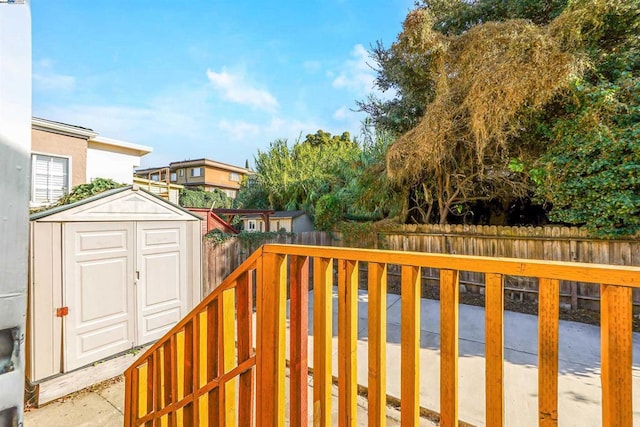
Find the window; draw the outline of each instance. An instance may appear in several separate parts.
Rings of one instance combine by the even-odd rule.
[[[234,190],[225,189],[224,191],[227,196],[231,198],[235,198],[236,196],[236,191]]]
[[[173,182],[177,181],[177,174],[175,172],[171,172],[173,173],[170,173],[170,181]]]
[[[151,177],[151,181],[157,181],[155,182],[159,181],[159,174],[152,174]]]
[[[230,174],[230,181],[239,182],[240,182],[240,175],[238,173],[232,172]]]
[[[199,177],[203,176],[203,168],[191,168],[190,175],[192,177]]]
[[[38,154],[32,154],[32,183],[31,202],[34,204],[47,204],[55,202],[69,191],[69,158],[51,156]]]
[[[248,231],[256,231],[256,220],[248,220]]]
[[[180,177],[184,176],[184,169],[179,169],[179,176],[182,176]]]

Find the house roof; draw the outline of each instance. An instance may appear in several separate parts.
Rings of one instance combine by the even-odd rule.
[[[94,142],[106,145],[115,146],[113,147],[123,148],[138,152],[139,155],[143,155],[153,152],[153,147],[128,142],[105,137],[97,136],[89,139],[89,142]]]
[[[171,162],[168,166],[166,165],[157,167],[153,167],[141,169],[137,169],[135,172],[139,174],[153,172],[168,168],[173,172],[180,168],[187,167],[196,167],[207,166],[248,175],[252,175],[254,172],[243,167],[228,164],[204,158],[200,159]]]
[[[133,193],[143,193],[143,198],[154,201],[158,206],[163,206],[179,215],[185,214],[198,220],[202,220],[199,216],[171,202],[164,199],[157,195],[136,186],[126,186],[118,188],[111,189],[87,198],[65,205],[59,206],[39,212],[35,213],[30,216],[31,221],[39,220],[59,214],[65,213],[72,210],[104,199],[105,203],[107,198],[126,192]],[[94,218],[97,220],[109,220],[109,216],[116,212],[110,212],[102,211]],[[123,197],[127,194],[121,194]],[[90,208],[87,205],[87,210]]]
[[[217,161],[204,158],[200,158],[202,159],[187,160],[175,162],[170,162],[170,168],[174,168],[194,166],[208,166],[227,170],[241,173],[246,174],[252,173],[250,170],[243,167],[232,165]]]
[[[303,215],[307,213],[302,210],[295,210],[293,211],[275,211],[272,215],[271,213],[268,218],[273,219],[290,218],[294,219]],[[252,214],[247,215],[242,215],[242,218],[247,219],[252,219],[262,217],[260,215]]]
[[[97,133],[91,129],[83,127],[50,120],[36,117],[32,117],[32,128],[38,130],[56,133],[75,137],[88,138],[93,138],[97,136]]]

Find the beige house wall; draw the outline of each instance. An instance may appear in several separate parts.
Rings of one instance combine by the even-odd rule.
[[[240,188],[240,181],[233,181],[230,179],[231,173],[230,171],[217,168],[214,168],[205,166],[205,178],[207,183],[221,186],[227,188],[236,190]],[[242,174],[238,173],[241,181],[242,178]]]
[[[213,188],[239,190],[243,178],[247,174],[211,165],[204,163],[196,163],[189,165],[172,167],[171,172],[176,174],[176,183],[182,185],[188,185],[195,186],[200,185],[209,190]],[[196,177],[191,175],[191,171],[196,168],[203,168],[203,175]],[[231,173],[236,173],[240,179],[236,181],[231,179]]]
[[[71,187],[82,184],[86,182],[87,144],[86,139],[32,129],[32,152],[39,154],[57,155],[64,157],[70,157]]]

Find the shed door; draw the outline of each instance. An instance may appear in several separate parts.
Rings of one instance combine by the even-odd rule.
[[[133,222],[113,223],[95,223],[64,223],[64,271],[63,300],[70,310],[64,320],[65,347],[64,370],[69,371],[131,348],[134,342],[134,290],[132,281],[134,269],[134,255]]]
[[[161,338],[164,334],[187,314],[187,277],[186,246],[186,226],[184,222],[139,222],[137,226],[137,250],[136,261],[137,269],[136,273],[137,279],[136,294],[137,308],[137,345],[142,345]]]

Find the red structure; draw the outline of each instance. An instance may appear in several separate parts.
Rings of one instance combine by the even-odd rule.
[[[215,213],[209,209],[205,208],[184,208],[206,220],[202,222],[202,234],[203,236],[213,229],[217,229],[225,233],[234,234],[240,233],[228,222],[223,219]]]
[[[276,212],[273,210],[249,209],[212,209],[212,211],[218,214],[223,214],[228,216],[230,223],[236,215],[260,215],[265,223],[265,232],[269,232],[269,216],[274,214]]]

